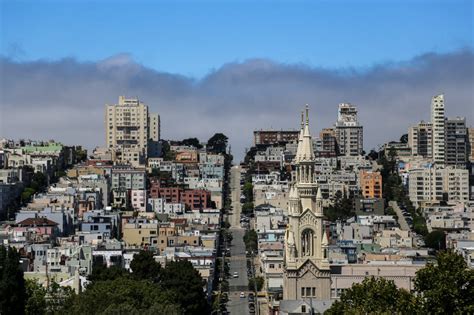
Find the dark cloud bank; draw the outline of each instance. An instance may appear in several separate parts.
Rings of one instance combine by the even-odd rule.
[[[474,53],[470,48],[447,54],[424,54],[406,62],[376,65],[367,69],[335,69],[314,68],[301,64],[284,64],[264,59],[247,60],[241,63],[229,63],[198,80],[182,76],[160,72],[138,64],[127,54],[120,54],[96,63],[83,63],[70,58],[57,61],[18,62],[0,57],[0,136],[13,138],[56,139],[68,144],[82,144],[90,148],[104,144],[104,103],[116,103],[119,95],[137,96],[161,115],[163,139],[179,139],[194,136],[206,141],[214,132],[222,132],[229,136],[235,156],[241,157],[245,148],[252,144],[252,130],[263,128],[298,128],[299,112],[306,102],[311,106],[312,131],[315,135],[324,127],[330,127],[336,119],[338,102],[350,102],[358,106],[360,119],[364,127],[365,149],[368,150],[384,142],[396,139],[407,130],[408,126],[422,119],[429,120],[430,102],[431,96],[445,92],[447,116],[466,116],[469,125],[474,125]]]

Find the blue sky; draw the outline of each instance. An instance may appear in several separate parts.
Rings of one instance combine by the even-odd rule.
[[[40,59],[57,60],[66,57],[73,57],[80,61],[98,61],[119,53],[130,53],[136,62],[160,71],[182,74],[199,78],[228,62],[241,61],[252,58],[266,58],[285,63],[302,63],[313,67],[334,68],[363,68],[382,63],[402,61],[427,52],[445,53],[464,47],[473,47],[474,37],[473,33],[474,1],[276,1],[169,1],[13,1],[1,0],[0,54],[18,61],[27,61]]]

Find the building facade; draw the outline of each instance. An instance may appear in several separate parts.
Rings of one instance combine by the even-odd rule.
[[[347,156],[353,156],[362,155],[363,149],[363,127],[359,124],[357,116],[357,107],[349,103],[340,103],[338,111],[338,119],[335,125],[335,130],[339,154]]]
[[[367,171],[362,170],[360,173],[360,185],[362,194],[364,198],[382,198],[382,177],[380,172]]]
[[[110,105],[106,105],[105,121],[106,139],[106,143],[108,148],[119,150],[121,152],[125,151],[134,158],[137,152],[141,153],[142,155],[147,156],[150,144],[150,149],[156,150],[158,141],[160,136],[160,123],[159,114],[150,114],[147,106],[137,98],[130,99],[120,96],[118,104]]]
[[[411,150],[411,154],[421,156],[425,158],[432,158],[432,152],[433,146],[432,137],[433,133],[432,124],[428,122],[421,121],[415,126],[409,127],[408,138],[408,143]]]
[[[469,173],[467,169],[462,169],[450,167],[442,168],[435,166],[427,168],[410,170],[409,175],[409,196],[411,201],[417,206],[424,203],[436,203],[440,201],[455,201],[464,202],[469,200]]]
[[[432,138],[433,148],[432,150],[433,154],[433,159],[435,163],[440,165],[444,165],[445,161],[445,118],[444,95],[442,94],[432,97],[431,108],[431,119],[433,134]]]
[[[468,154],[468,139],[466,125],[466,118],[457,117],[455,118],[449,118],[445,120],[445,165],[451,165],[461,167],[465,167],[467,162]]]
[[[309,128],[308,109],[306,109],[306,124],[302,126],[300,133],[298,147],[295,160],[296,171],[294,175],[294,182],[291,187],[288,213],[289,221],[285,236],[285,253],[283,287],[283,300],[299,300],[307,298],[313,298],[319,300],[330,300],[330,271],[328,257],[328,241],[326,233],[323,227],[323,219],[322,196],[315,179],[315,157]]]
[[[265,144],[275,144],[281,142],[290,142],[297,141],[298,139],[299,132],[295,130],[282,130],[278,131],[270,130],[259,130],[254,132],[254,145]]]

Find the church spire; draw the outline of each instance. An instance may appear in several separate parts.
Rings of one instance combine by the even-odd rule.
[[[298,144],[296,159],[297,163],[305,161],[312,161],[315,159],[312,140],[309,127],[309,108],[306,104],[306,124],[302,123],[302,129],[300,135],[300,140]]]

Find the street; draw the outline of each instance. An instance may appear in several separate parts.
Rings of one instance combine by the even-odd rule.
[[[245,249],[245,245],[243,241],[245,230],[240,227],[240,215],[241,211],[240,196],[241,193],[240,186],[241,171],[240,166],[233,166],[231,169],[230,183],[232,206],[232,213],[229,217],[229,221],[231,225],[230,231],[232,232],[233,238],[231,249],[230,266],[230,271],[231,277],[229,280],[229,301],[227,305],[227,310],[232,314],[249,314],[247,295],[248,293],[248,282],[246,260]],[[245,292],[246,298],[240,298],[240,292]],[[238,275],[238,278],[232,278],[236,271]]]

